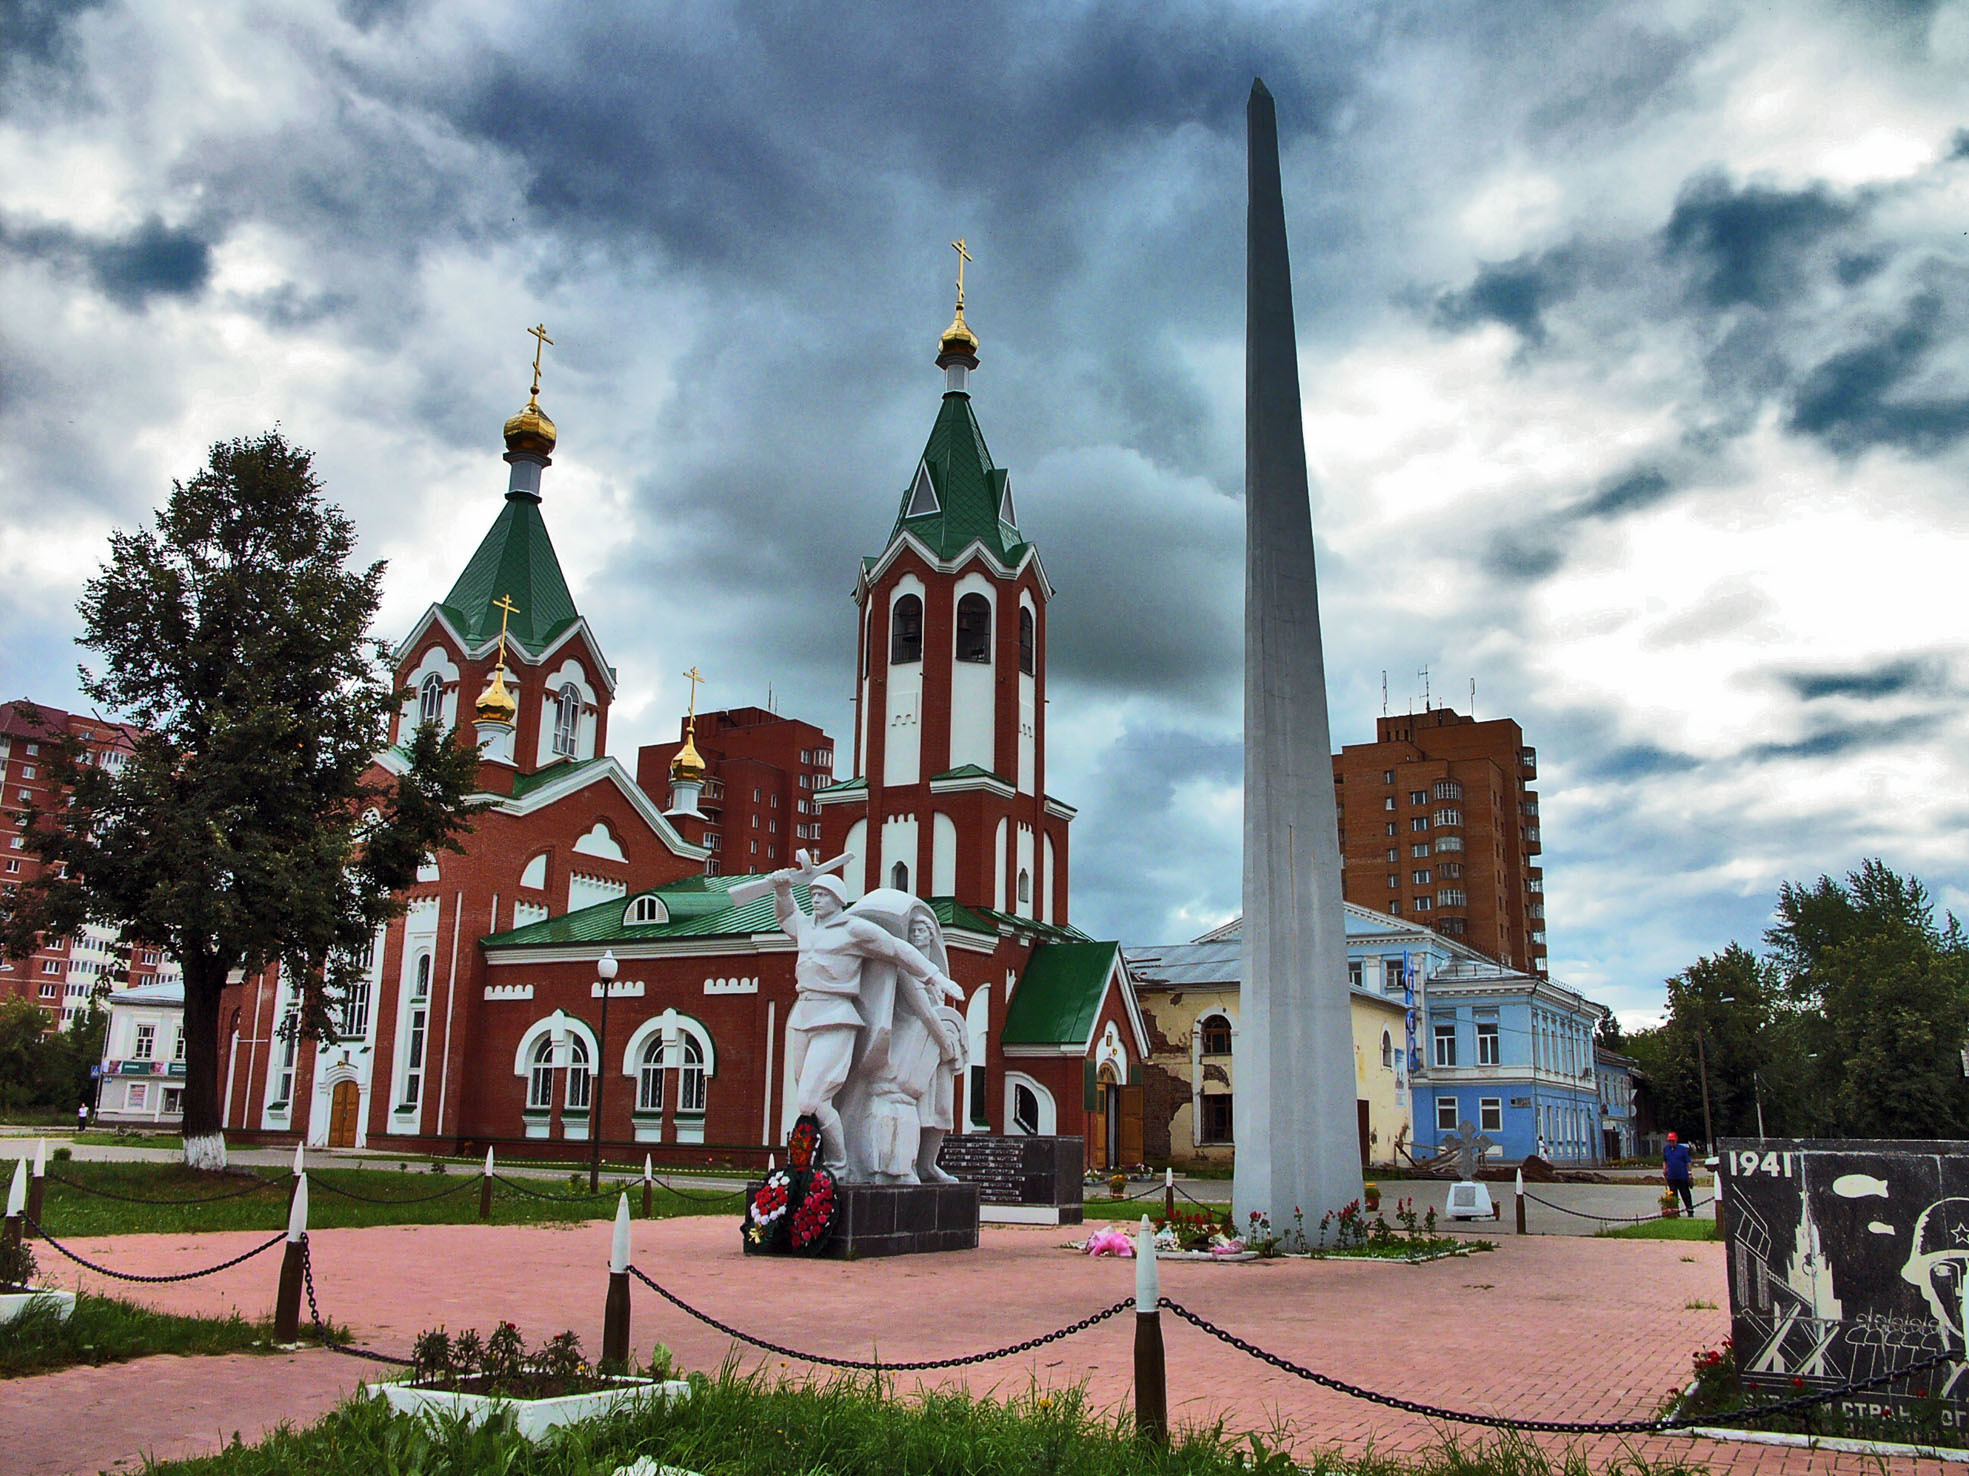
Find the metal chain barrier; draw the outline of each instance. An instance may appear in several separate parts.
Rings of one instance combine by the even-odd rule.
[[[303,1282],[310,1315],[317,1339],[321,1346],[350,1357],[397,1367],[414,1367],[414,1360],[348,1345],[333,1342],[319,1312],[311,1262],[311,1249],[307,1235],[303,1232],[301,1243]]]
[[[1117,1302],[1077,1322],[1039,1336],[992,1351],[944,1359],[897,1361],[850,1359],[806,1352],[765,1340],[739,1330],[686,1303],[631,1264],[629,1273],[678,1309],[731,1338],[789,1359],[837,1368],[866,1371],[905,1372],[931,1371],[974,1365],[1031,1351],[1088,1329],[1135,1306],[1132,1297]]]
[[[87,1195],[128,1203],[169,1206],[195,1205],[219,1202],[266,1190],[279,1184],[279,1180],[259,1178],[252,1184],[223,1193],[190,1199],[163,1199],[128,1195],[94,1187],[50,1172],[47,1179]]]
[[[438,1200],[478,1186],[478,1176],[467,1177],[441,1190],[432,1193],[403,1197],[371,1196],[338,1186],[325,1179],[310,1175],[310,1191],[321,1191],[364,1203],[383,1205],[414,1205]]]
[[[1207,1201],[1199,1199],[1189,1193],[1186,1189],[1179,1185],[1174,1189],[1177,1194],[1200,1208],[1208,1210],[1215,1210],[1217,1206]]]
[[[736,1197],[743,1197],[746,1191],[743,1187],[739,1188],[698,1193],[679,1188],[663,1179],[652,1175],[649,1182],[686,1201],[709,1203],[718,1202]],[[642,1180],[635,1180],[631,1183],[640,1183]]]
[[[1157,1304],[1218,1340],[1255,1359],[1288,1374],[1344,1395],[1427,1418],[1492,1428],[1540,1433],[1592,1435],[1657,1433],[1748,1421],[1817,1406],[1849,1395],[1877,1388],[1955,1360],[1947,1349],[1894,1370],[1830,1389],[1729,1412],[1684,1417],[1621,1421],[1555,1421],[1478,1414],[1439,1407],[1373,1391],[1306,1368],[1237,1337],[1171,1299],[1163,1296]]]
[[[1660,1212],[1631,1217],[1610,1217],[1573,1209],[1547,1201],[1527,1191],[1524,1196],[1527,1200],[1562,1213],[1603,1223],[1616,1224],[1633,1224],[1650,1222],[1663,1218]],[[1714,1203],[1714,1195],[1695,1202],[1689,1214],[1693,1218],[1693,1211]]]
[[[189,1281],[216,1274],[241,1264],[285,1241],[287,1233],[284,1229],[261,1244],[226,1261],[204,1269],[183,1273],[150,1275],[120,1272],[94,1262],[74,1252],[52,1237],[30,1216],[22,1216],[47,1245],[68,1259],[87,1269],[116,1280],[146,1284],[165,1284]]]
[[[640,1180],[628,1181],[592,1192],[581,1192],[565,1194],[536,1191],[502,1174],[495,1173],[491,1176],[499,1183],[525,1196],[535,1199],[558,1202],[576,1202],[606,1198],[626,1191],[630,1183],[640,1184]]]

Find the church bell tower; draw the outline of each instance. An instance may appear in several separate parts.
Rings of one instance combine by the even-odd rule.
[[[978,338],[964,319],[963,265],[971,259],[960,239],[956,313],[940,339],[936,362],[945,377],[941,405],[922,453],[910,473],[887,544],[880,554],[864,560],[854,593],[859,619],[854,778],[820,794],[825,852],[854,854],[845,878],[855,895],[881,886],[1052,923],[1066,922],[1067,828],[1074,811],[1045,795],[1046,609],[1053,592],[1036,549],[1020,532],[1009,471],[994,465],[972,407],[968,376],[978,368]]]

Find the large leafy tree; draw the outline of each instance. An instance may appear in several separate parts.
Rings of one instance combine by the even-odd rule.
[[[1962,1052],[1969,1035],[1969,944],[1953,914],[1938,926],[1925,886],[1872,858],[1841,882],[1823,875],[1811,886],[1787,884],[1780,889],[1776,921],[1766,935],[1793,1015],[1798,1083],[1813,1120],[1811,1129],[1861,1137],[1957,1137],[1969,1131],[1969,1084],[1964,1081]]]
[[[184,972],[186,1053],[184,1137],[187,1164],[223,1167],[218,1039],[221,995],[230,974],[278,965],[303,986],[302,1030],[319,1031],[344,993],[375,930],[402,909],[401,895],[428,854],[461,846],[477,753],[429,725],[407,738],[400,773],[384,779],[371,764],[386,739],[389,713],[407,694],[393,689],[387,650],[371,634],[384,565],[350,568],[356,536],[349,518],[324,500],[308,454],[275,432],[213,446],[207,467],[174,489],[151,529],[112,534],[109,560],[86,588],[79,641],[99,659],[81,670],[84,693],[142,734],[120,768],[93,766],[75,743],[61,745],[52,768],[73,796],[65,808],[29,816],[28,846],[45,864],[7,908],[5,946],[22,957],[43,933],[67,933],[89,920],[119,929],[126,939],[169,948]]]
[[[1629,1036],[1627,1050],[1639,1060],[1658,1124],[1692,1138],[1703,1135],[1705,1066],[1710,1118],[1715,1136],[1754,1135],[1760,1075],[1771,1069],[1778,1000],[1772,970],[1747,949],[1733,942],[1720,953],[1702,958],[1666,982],[1669,1012],[1661,1027]]]

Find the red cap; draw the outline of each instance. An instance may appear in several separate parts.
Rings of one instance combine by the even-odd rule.
[[[1667,1141],[1671,1143],[1679,1141],[1676,1132],[1671,1132],[1667,1134]]]

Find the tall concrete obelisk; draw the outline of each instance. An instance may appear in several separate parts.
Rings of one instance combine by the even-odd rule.
[[[1290,277],[1273,98],[1256,80],[1248,102],[1247,413],[1243,971],[1234,1063],[1235,1214],[1241,1228],[1255,1209],[1280,1227],[1297,1207],[1310,1223],[1362,1193],[1336,812]]]

